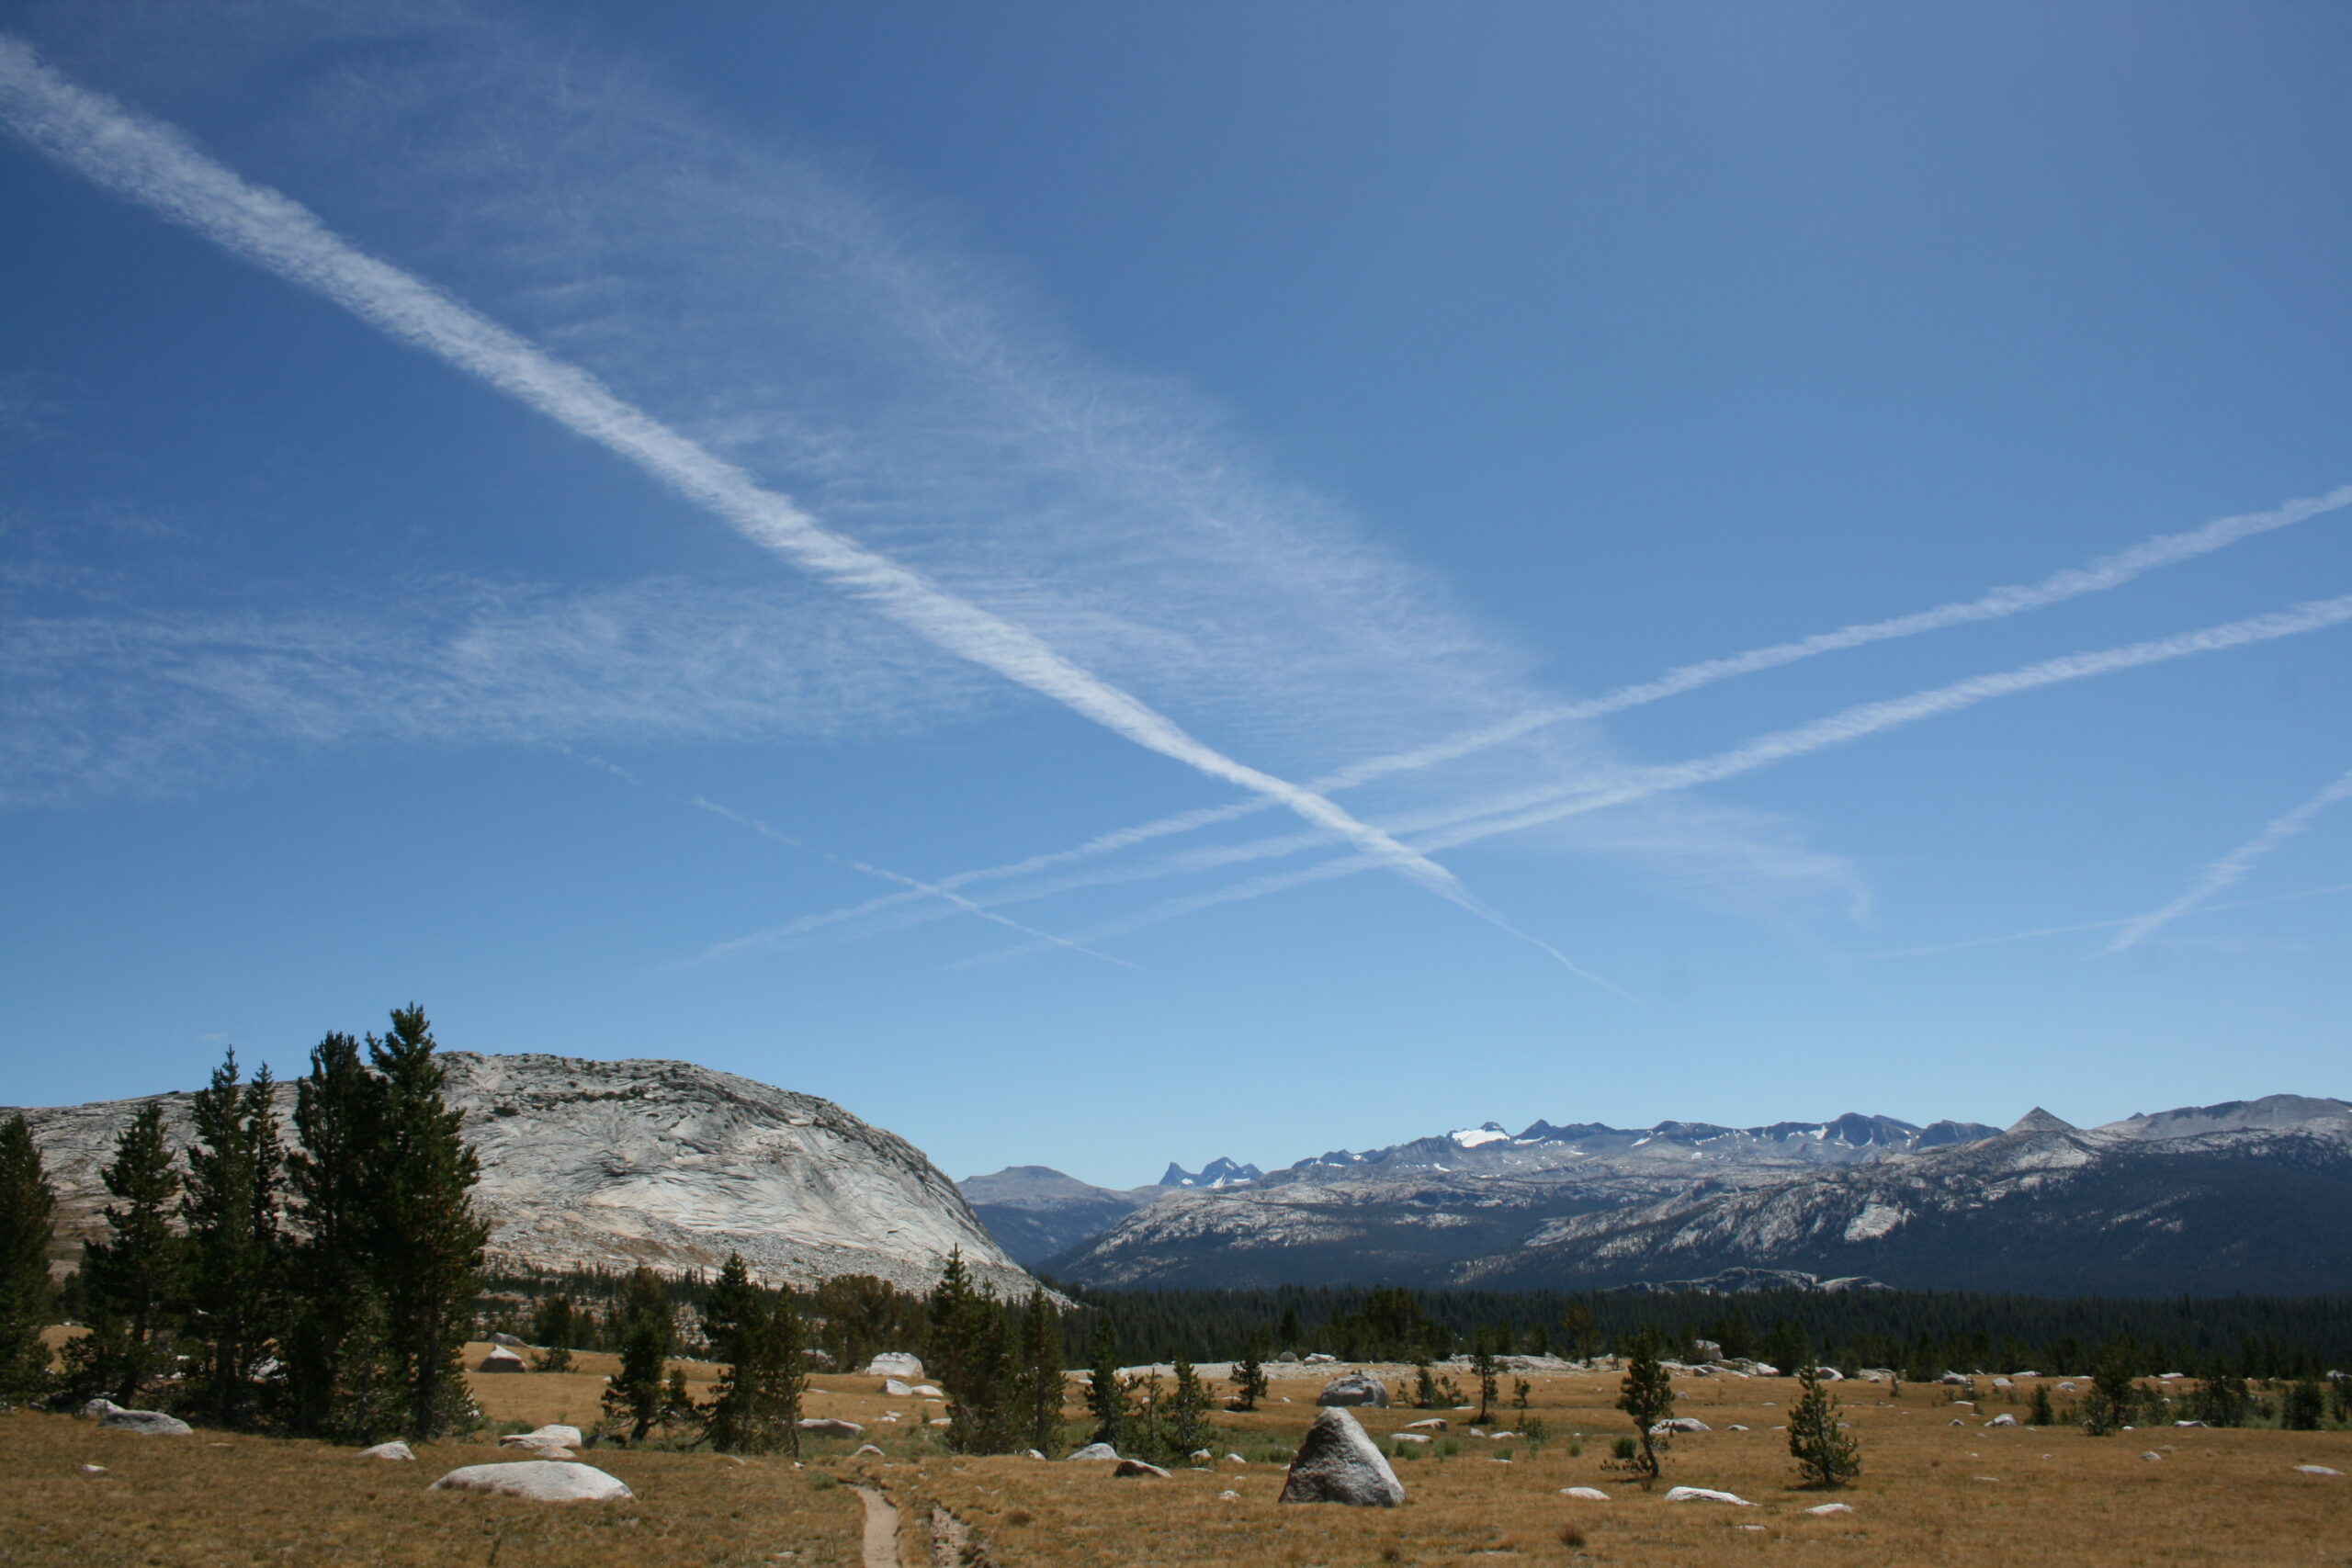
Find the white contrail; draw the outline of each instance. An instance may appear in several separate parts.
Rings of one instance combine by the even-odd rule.
[[[2207,555],[2237,542],[2352,504],[2352,484],[2316,496],[2290,500],[2267,512],[2223,516],[2185,531],[2155,536],[2115,553],[2060,570],[2034,584],[1996,587],[1971,599],[1687,665],[1584,701],[1550,705],[1415,749],[1361,761],[1308,781],[1303,787],[1325,796],[1393,775],[1425,769],[1509,742],[1555,724],[1600,718],[1724,681],[1831,652],[1965,624],[1999,619],[2123,585],[2150,570]],[[1103,834],[1070,848],[942,878],[939,885],[950,888],[1013,878],[1242,818],[1268,808],[1271,800],[1252,798],[1212,807],[1196,808]],[[907,894],[813,916],[738,940],[746,946],[851,920],[921,897]]]
[[[762,820],[699,795],[679,796],[651,785],[632,772],[603,758],[558,747],[560,753],[657,797],[712,815],[771,840],[913,891],[910,896],[944,899],[962,912],[999,924],[1038,941],[1130,968],[1140,967],[1128,960],[1108,954],[1000,915],[953,892],[878,865],[816,847]],[[664,966],[673,969],[691,966],[696,959]]]
[[[2132,924],[2144,918],[2134,916],[2019,931],[1996,936],[1866,954],[1871,960],[1930,956],[2058,935],[2113,930]],[[2352,892],[2352,883],[2345,883],[2252,898],[2204,904],[2195,912],[2212,913]]]
[[[184,134],[54,72],[24,41],[0,34],[0,118],[33,146],[100,185],[340,305],[385,332],[470,373],[638,466],[752,539],[945,649],[1063,705],[1135,743],[1281,805],[1483,918],[1494,919],[1448,871],[1354,818],[1321,795],[1223,755],[1129,694],[1069,660],[1028,630],[946,592],[908,568],[824,527],[794,502],[614,394],[586,370],[556,358],[417,277],[356,249],[290,197],[249,183],[197,150]]]
[[[1724,752],[1679,764],[1632,770],[1622,784],[1532,793],[1499,811],[1482,807],[1453,825],[1415,836],[1418,849],[1435,852],[1667,792],[1729,779],[1791,759],[1999,697],[2081,679],[2314,631],[2352,620],[2352,594],[2166,637],[2052,659],[1889,700],[1859,705],[1808,724],[1769,734]],[[1093,942],[1204,908],[1371,869],[1378,863],[1361,855],[1341,857],[1298,872],[1271,874],[1217,890],[1176,899],[1080,932],[1075,940]],[[2352,774],[2297,811],[2312,814],[2352,789]],[[1035,951],[1024,946],[967,962],[989,962]]]
[[[2202,904],[2207,898],[2242,880],[2259,861],[2287,840],[2302,833],[2323,811],[2352,795],[2352,772],[2345,773],[2309,799],[2267,823],[2256,836],[2207,866],[2187,890],[2164,907],[2132,919],[2098,955],[2105,956],[2129,950],[2162,926]]]

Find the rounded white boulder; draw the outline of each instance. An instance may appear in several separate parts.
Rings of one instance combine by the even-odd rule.
[[[433,1483],[430,1489],[493,1494],[547,1502],[606,1501],[633,1497],[631,1490],[619,1479],[593,1466],[576,1462],[540,1461],[470,1465],[451,1471]]]

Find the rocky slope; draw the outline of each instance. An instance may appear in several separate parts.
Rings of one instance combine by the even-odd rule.
[[[1516,1136],[1493,1124],[1363,1154],[1328,1154],[1245,1186],[1170,1194],[1042,1267],[1057,1276],[1106,1286],[1241,1286],[1352,1280],[1437,1285],[1595,1288],[1761,1269],[1871,1278],[1903,1286],[2032,1291],[2346,1290],[2352,1279],[2352,1106],[2284,1096],[2132,1118],[2086,1133],[2038,1112],[2007,1133],[1976,1124],[1913,1125],[1876,1116],[1742,1129],[1676,1122],[1640,1131],[1536,1123]]]
[[[1628,1211],[1563,1217],[1539,1227],[1520,1243],[1454,1269],[1454,1282],[1492,1286],[1587,1286],[1751,1267],[1867,1276],[1906,1287],[2049,1292],[2305,1292],[2352,1290],[2352,1107],[2337,1100],[2279,1096],[2134,1117],[2085,1131],[2038,1110],[1997,1137],[1742,1190],[1691,1193]]]
[[[715,1269],[737,1250],[763,1280],[804,1285],[843,1273],[874,1274],[909,1288],[928,1288],[951,1247],[959,1247],[980,1278],[1005,1292],[1026,1292],[1030,1279],[989,1235],[956,1186],[914,1146],[827,1101],[676,1060],[601,1062],[539,1055],[492,1055],[445,1051],[450,1102],[460,1109],[483,1168],[476,1201],[491,1223],[492,1261],[544,1269],[581,1267]],[[96,1228],[106,1197],[98,1176],[119,1132],[141,1100],[25,1111],[60,1197],[61,1240],[74,1240]],[[160,1095],[175,1142],[187,1137],[188,1094]],[[291,1085],[280,1088],[290,1138]]]

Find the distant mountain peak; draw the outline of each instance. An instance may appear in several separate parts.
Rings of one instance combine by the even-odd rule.
[[[1227,1157],[1220,1157],[1211,1161],[1197,1173],[1185,1171],[1178,1163],[1171,1162],[1157,1185],[1169,1188],[1216,1189],[1256,1181],[1264,1174],[1255,1164],[1239,1164]]]
[[[2007,1131],[2010,1134],[2046,1133],[2064,1133],[2077,1131],[2075,1126],[2037,1105]]]

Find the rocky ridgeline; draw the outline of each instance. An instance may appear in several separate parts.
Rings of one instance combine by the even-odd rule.
[[[535,1268],[716,1269],[737,1250],[763,1280],[806,1285],[845,1273],[873,1274],[909,1289],[929,1289],[950,1248],[959,1247],[979,1279],[1003,1292],[1026,1292],[1030,1278],[995,1244],[954,1184],[911,1145],[828,1101],[684,1062],[661,1060],[594,1061],[542,1055],[492,1055],[445,1051],[448,1094],[482,1163],[477,1203],[491,1224],[492,1262]],[[58,1193],[61,1247],[96,1233],[106,1197],[98,1176],[120,1131],[143,1099],[24,1111]],[[173,1140],[187,1141],[190,1094],[159,1095]],[[291,1141],[293,1089],[280,1085],[280,1113]]]

